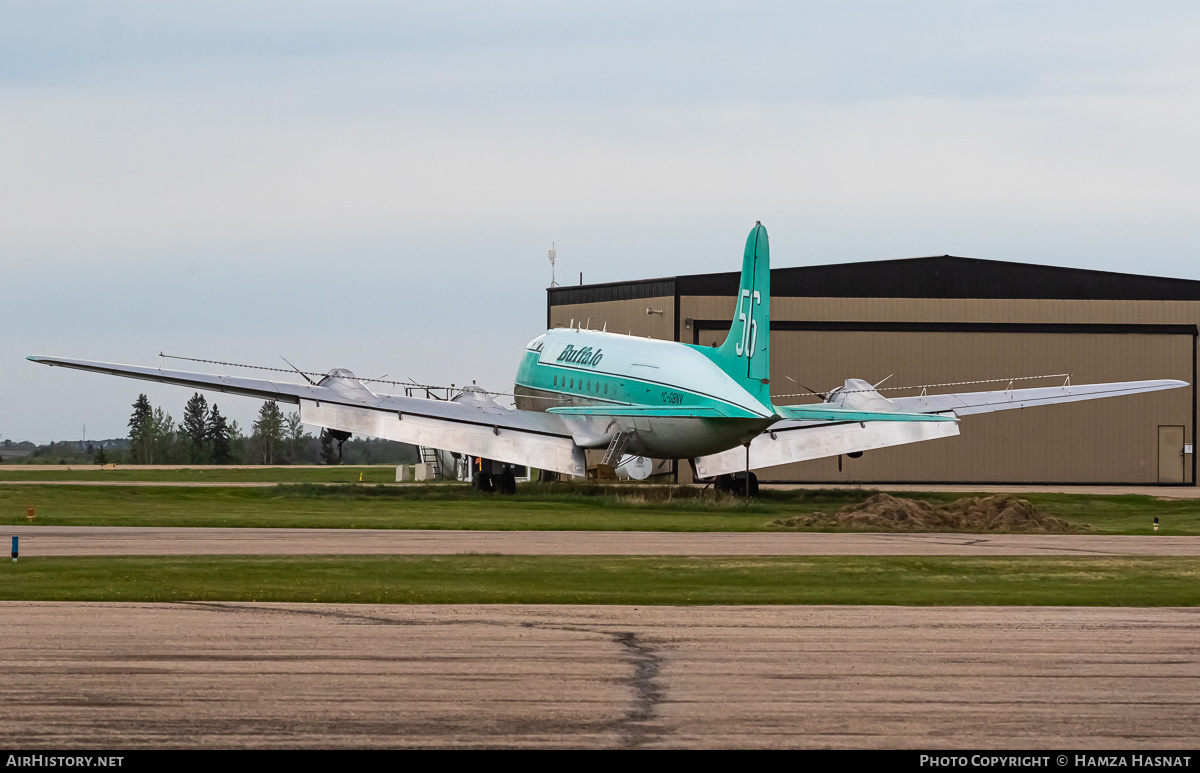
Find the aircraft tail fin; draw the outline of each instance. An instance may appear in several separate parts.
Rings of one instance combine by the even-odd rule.
[[[756,223],[749,235],[746,244],[737,301],[729,335],[721,346],[710,354],[716,364],[765,405],[771,406],[769,385],[770,281],[769,250],[767,231],[760,223]]]

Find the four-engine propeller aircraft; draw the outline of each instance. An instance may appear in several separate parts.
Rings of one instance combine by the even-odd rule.
[[[624,454],[693,461],[698,476],[731,488],[731,475],[752,469],[957,435],[962,415],[1184,387],[1186,381],[1162,380],[886,398],[865,381],[851,379],[813,405],[777,405],[772,402],[769,377],[770,279],[767,229],[757,223],[747,238],[738,294],[730,334],[720,347],[705,347],[576,328],[550,330],[528,343],[519,365],[514,392],[517,410],[502,407],[480,389],[469,387],[450,402],[374,393],[350,371],[336,368],[315,383],[295,383],[41,356],[27,358],[40,363],[297,404],[302,423],[336,432],[378,437],[576,476],[586,475],[584,449],[606,449],[604,462],[615,467]],[[505,480],[501,490],[512,490],[512,480]]]

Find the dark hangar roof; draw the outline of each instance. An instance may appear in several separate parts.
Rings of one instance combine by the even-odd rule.
[[[1200,300],[1200,281],[949,256],[943,256],[771,269],[772,296],[784,297],[970,298],[1012,299],[1133,300]],[[736,294],[740,272],[724,272],[625,282],[549,288],[550,306],[678,295],[699,296],[730,296]]]

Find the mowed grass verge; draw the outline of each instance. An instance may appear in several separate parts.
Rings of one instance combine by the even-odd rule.
[[[0,600],[160,602],[223,601],[419,604],[429,603],[470,604],[492,603],[661,605],[780,604],[1135,606],[1183,607],[1200,605],[1200,558],[1150,557],[1095,558],[911,557],[644,557],[463,555],[459,556],[205,557],[32,558],[4,564],[0,572]]]
[[[12,464],[0,466],[0,481],[34,481],[50,483],[58,481],[83,481],[107,483],[125,482],[196,483],[302,483],[347,484],[362,482],[378,484],[395,482],[395,465],[329,466],[251,466],[139,467],[118,467],[114,469],[98,469],[93,466],[53,466]]]
[[[696,488],[581,485],[524,486],[516,496],[482,495],[463,485],[282,485],[263,488],[159,486],[0,485],[0,524],[129,526],[541,530],[690,531],[778,531],[771,521],[819,511],[830,512],[868,498],[875,491],[859,489],[768,491],[752,502]],[[1154,534],[1153,518],[1160,518],[1159,535],[1200,535],[1200,500],[1164,500],[1138,495],[1110,496],[1063,494],[1032,494],[1024,496],[1046,513],[1088,527],[1088,534]],[[936,503],[952,501],[968,494],[918,492],[906,494],[902,490],[892,492]],[[36,517],[30,522],[25,515],[32,506]]]

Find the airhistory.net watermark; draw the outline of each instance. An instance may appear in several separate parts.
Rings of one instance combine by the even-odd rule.
[[[45,755],[41,754],[25,755],[15,755],[9,754],[6,760],[6,767],[123,767],[124,756]]]

